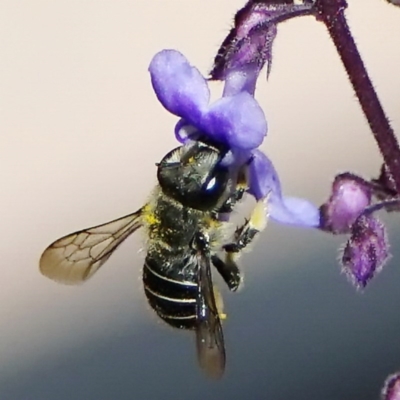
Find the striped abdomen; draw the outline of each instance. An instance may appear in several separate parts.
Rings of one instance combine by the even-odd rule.
[[[143,280],[145,293],[150,304],[160,318],[173,327],[184,329],[194,329],[196,325],[196,306],[198,287],[195,279],[196,273],[194,264],[187,264],[187,260],[182,260],[175,265],[170,266],[166,270],[165,265],[157,256],[157,260],[149,255],[147,255],[143,270]]]

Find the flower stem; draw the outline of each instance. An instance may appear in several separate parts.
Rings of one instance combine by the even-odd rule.
[[[400,194],[400,149],[395,134],[387,118],[376,93],[357,48],[347,23],[344,12],[347,6],[346,0],[316,0],[315,5],[315,14],[316,18],[325,24],[341,58],[367,120],[376,140],[381,153],[395,184],[397,193]]]

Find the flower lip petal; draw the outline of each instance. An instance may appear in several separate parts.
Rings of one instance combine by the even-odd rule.
[[[264,153],[259,150],[254,150],[252,153],[252,160],[249,166],[249,193],[251,194],[258,200],[267,196],[271,192],[280,192],[280,184],[278,179],[277,174],[270,160]]]
[[[150,63],[149,70],[153,87],[158,99],[168,111],[189,121],[195,124],[200,120],[203,113],[207,108],[209,102],[210,92],[206,81],[197,68],[191,66],[186,59],[180,52],[173,50],[163,50],[156,54]]]
[[[254,98],[248,92],[242,92],[236,95],[224,97],[218,100],[211,105],[208,111],[203,117],[201,124],[202,129],[210,135],[213,139],[228,145],[232,148],[244,150],[249,150],[257,148],[262,142],[267,132],[267,124],[264,113]]]
[[[304,199],[292,197],[283,197],[275,196],[271,198],[270,205],[270,217],[277,222],[285,224],[306,227],[319,227],[320,223],[320,214],[318,208],[308,201]]]
[[[258,150],[254,150],[252,162],[249,166],[249,192],[258,200],[269,195],[269,209],[270,217],[276,221],[281,223],[306,227],[318,227],[320,223],[319,209],[311,203],[304,199],[284,197],[282,195],[280,182],[276,171],[272,163],[265,154]]]

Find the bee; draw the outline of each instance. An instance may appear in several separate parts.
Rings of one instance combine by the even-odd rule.
[[[198,361],[203,370],[212,377],[218,378],[223,375],[226,359],[224,340],[221,322],[222,314],[220,299],[212,280],[212,266],[220,274],[231,291],[236,291],[242,280],[240,271],[236,261],[240,253],[265,226],[267,217],[265,201],[261,200],[257,203],[249,219],[241,226],[228,233],[229,217],[236,203],[241,200],[247,188],[246,165],[233,171],[222,162],[228,151],[220,146],[198,139],[177,147],[164,156],[160,163],[156,164],[158,183],[146,204],[136,212],[98,226],[81,230],[63,237],[51,244],[43,253],[40,260],[40,270],[43,275],[55,281],[66,284],[77,284],[85,281],[94,275],[126,238],[140,228],[144,228],[147,241],[147,251],[143,268],[143,285],[145,294],[150,305],[161,319],[175,328],[195,330]]]

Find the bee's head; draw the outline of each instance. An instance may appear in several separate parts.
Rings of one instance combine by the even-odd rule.
[[[221,165],[221,161],[227,152],[214,146],[198,141],[196,141],[177,148],[168,153],[158,165],[158,170],[157,175],[159,183],[164,193],[172,197],[186,207],[207,211],[222,205],[225,199],[230,181],[228,168]]]

